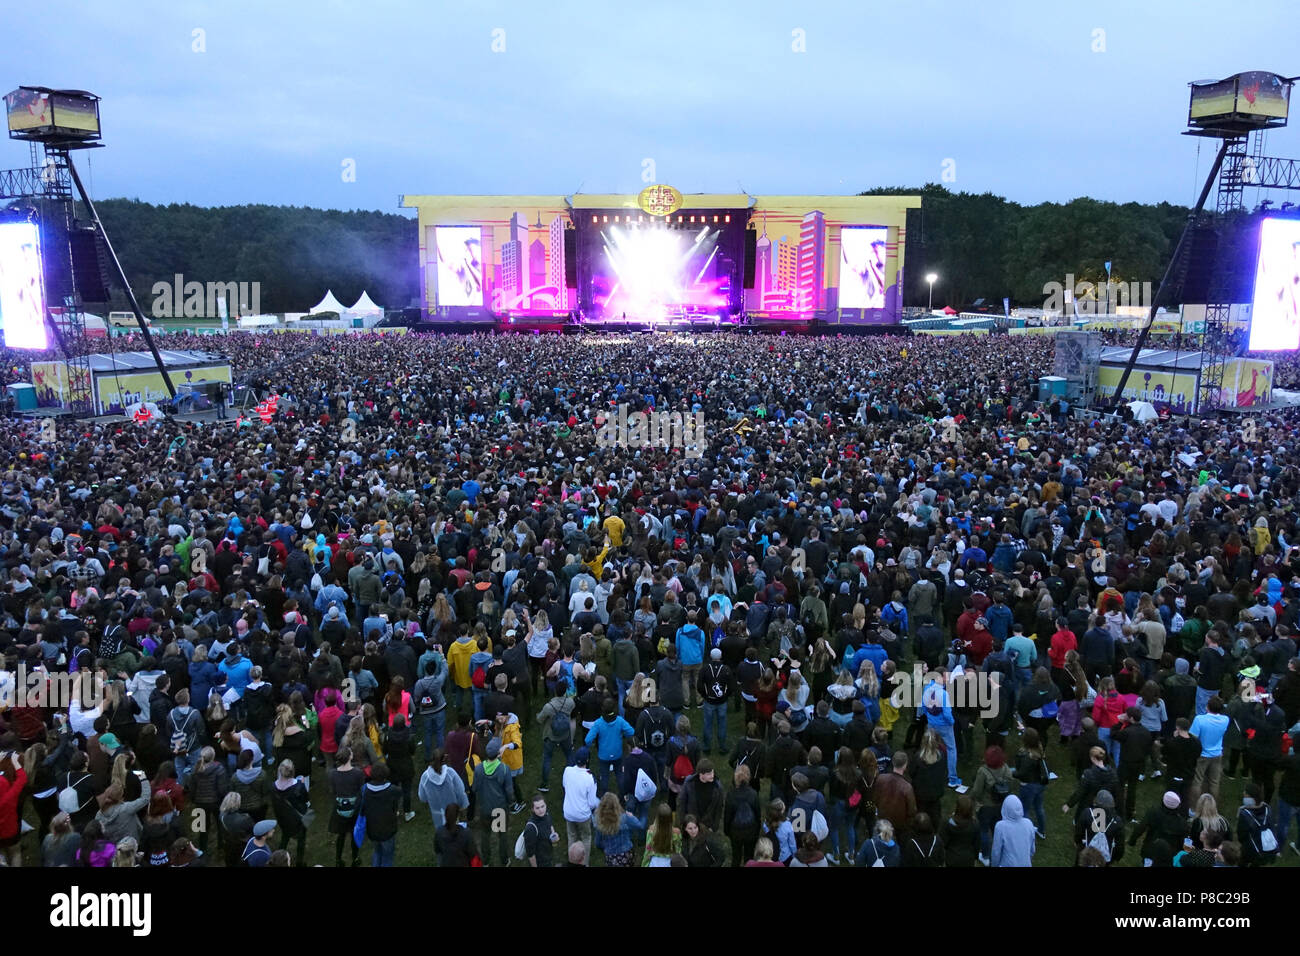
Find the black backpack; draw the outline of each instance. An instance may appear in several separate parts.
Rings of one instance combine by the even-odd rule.
[[[757,818],[752,803],[745,799],[739,799],[736,804],[732,819],[732,830],[734,834],[746,835],[755,832],[757,827]]]
[[[648,749],[659,750],[665,747],[670,736],[669,728],[665,722],[650,715],[648,719],[646,734],[646,745]]]

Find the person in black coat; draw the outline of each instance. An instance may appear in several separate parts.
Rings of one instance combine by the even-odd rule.
[[[286,758],[278,765],[276,782],[271,789],[272,804],[276,817],[276,822],[283,835],[286,848],[290,840],[296,839],[297,845],[293,858],[296,867],[306,867],[305,843],[312,816],[312,809],[308,789],[302,777],[296,775],[294,763]]]
[[[412,810],[412,782],[415,776],[413,758],[415,742],[404,716],[399,714],[394,716],[392,727],[388,727],[384,750],[391,781],[401,793],[403,809],[407,820],[413,819],[415,814]]]
[[[1245,721],[1248,731],[1253,730],[1247,745],[1253,781],[1260,786],[1264,803],[1271,803],[1274,796],[1277,766],[1282,756],[1282,736],[1288,727],[1287,716],[1281,707],[1276,704],[1270,694],[1263,694],[1247,712]]]
[[[934,827],[928,814],[919,811],[914,817],[908,833],[901,841],[902,866],[916,868],[936,868],[945,866],[946,850],[944,844],[934,832]]]
[[[400,790],[391,784],[388,767],[383,762],[373,766],[370,781],[363,790],[361,812],[366,820],[366,836],[374,843],[372,867],[389,867],[394,864],[396,848],[395,843],[398,826],[398,810],[401,797]]]
[[[439,867],[468,868],[479,855],[471,830],[458,824],[460,807],[454,803],[446,807],[446,824],[436,830],[434,842]]]

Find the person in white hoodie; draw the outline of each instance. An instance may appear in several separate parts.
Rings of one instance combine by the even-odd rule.
[[[441,748],[435,748],[430,758],[429,765],[422,775],[418,785],[417,793],[418,799],[428,805],[435,827],[443,827],[446,821],[445,814],[446,808],[453,804],[457,804],[462,812],[468,809],[469,802],[464,783],[459,774],[444,765],[445,754]]]
[[[563,807],[567,845],[571,847],[579,841],[589,850],[592,845],[592,820],[593,812],[599,804],[595,779],[588,768],[589,752],[585,746],[574,752],[572,764],[563,771],[562,784],[564,794]]]

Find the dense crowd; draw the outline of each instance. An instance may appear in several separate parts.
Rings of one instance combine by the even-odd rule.
[[[1294,412],[1263,412],[1245,437],[1236,418],[1134,423],[1038,402],[1038,377],[1051,371],[1050,337],[526,336],[255,336],[167,336],[166,347],[224,351],[240,377],[279,397],[274,420],[61,423],[52,444],[28,421],[0,421],[3,618],[0,622],[0,862],[32,866],[359,865],[401,862],[438,865],[799,866],[1259,865],[1285,860],[1300,796],[1300,760],[1289,747],[1300,713]],[[610,447],[596,435],[617,409],[705,415],[703,457],[670,447]],[[5,352],[6,377],[22,379],[27,357]]]

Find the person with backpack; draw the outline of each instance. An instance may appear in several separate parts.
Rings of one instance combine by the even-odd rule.
[[[443,691],[448,675],[448,666],[441,654],[434,653],[432,657],[425,660],[422,677],[416,682],[411,692],[412,704],[415,714],[415,719],[420,728],[426,760],[430,760],[434,750],[444,746],[447,701]]]
[[[1124,819],[1116,810],[1115,798],[1109,790],[1103,789],[1097,792],[1091,802],[1079,816],[1075,829],[1076,845],[1081,849],[1093,849],[1099,853],[1107,865],[1117,863],[1123,855],[1125,848],[1125,830]]]
[[[536,793],[531,800],[532,811],[521,835],[523,856],[519,856],[519,847],[516,848],[516,857],[527,861],[529,866],[535,868],[549,868],[554,866],[553,857],[553,845],[559,842],[559,836],[553,825],[544,794]]]
[[[477,641],[477,649],[469,656],[468,669],[473,706],[473,715],[476,722],[485,718],[485,704],[489,690],[488,674],[493,665],[494,660],[489,639],[485,636],[480,636]]]
[[[731,842],[731,859],[733,867],[740,867],[753,856],[755,842],[758,840],[762,816],[759,795],[751,785],[751,774],[748,766],[742,765],[736,768],[733,774],[733,788],[726,793],[723,803],[722,831]]]
[[[922,693],[922,707],[927,725],[937,733],[944,744],[948,769],[949,786],[955,788],[961,787],[962,783],[957,774],[957,750],[955,734],[955,721],[948,687],[950,679],[948,668],[940,665],[934,672],[936,678],[926,685]]]
[[[638,717],[635,727],[635,741],[653,760],[657,769],[654,779],[657,786],[663,787],[668,761],[668,744],[676,723],[676,717],[661,701],[657,693],[647,691],[650,701]]]
[[[675,810],[678,798],[686,781],[695,771],[700,759],[700,746],[698,740],[691,733],[691,726],[689,718],[683,716],[678,718],[674,735],[669,738],[667,753],[667,767],[666,780],[669,789],[668,800],[670,807]]]
[[[1011,769],[1007,764],[1004,750],[997,745],[986,748],[983,763],[978,770],[970,793],[978,808],[977,815],[981,830],[981,862],[988,866],[990,859],[989,854],[995,827],[1001,815],[1002,804],[1013,791],[1015,779]],[[1020,818],[1024,819],[1023,804],[1021,810]]]
[[[549,793],[549,780],[552,756],[557,747],[564,755],[564,765],[568,764],[572,751],[573,729],[572,720],[577,706],[565,682],[557,682],[555,695],[542,708],[536,717],[543,733],[541,778],[537,789],[542,793]]]
[[[703,743],[706,754],[715,754],[714,743],[716,738],[717,752],[726,753],[727,703],[733,689],[734,681],[731,670],[722,660],[722,651],[715,647],[710,652],[710,661],[701,668],[698,680],[698,689],[703,699]]]
[[[1021,748],[1016,755],[1013,774],[1020,785],[1019,794],[1028,816],[1032,816],[1037,836],[1041,839],[1046,839],[1045,827],[1046,823],[1043,801],[1045,791],[1051,777],[1038,732],[1031,727],[1026,729],[1021,738]]]
[[[183,687],[175,695],[175,705],[167,717],[164,729],[180,785],[185,786],[188,777],[198,758],[198,752],[201,738],[206,729],[202,714],[190,706],[190,691]]]
[[[1277,821],[1274,812],[1264,797],[1263,787],[1255,780],[1246,783],[1237,818],[1237,838],[1242,850],[1242,865],[1248,867],[1258,867],[1274,863],[1279,855],[1280,844],[1277,835]]]
[[[654,678],[659,702],[672,714],[673,725],[685,709],[687,699],[684,690],[685,679],[683,666],[679,658],[677,646],[668,642],[664,657],[657,662],[654,671]]]

